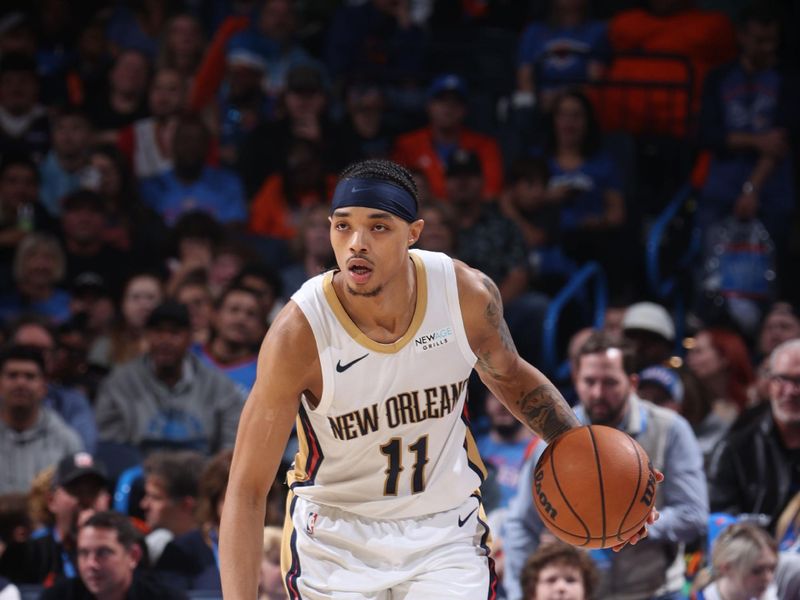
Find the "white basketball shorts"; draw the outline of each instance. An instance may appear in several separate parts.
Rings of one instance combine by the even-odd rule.
[[[489,556],[489,530],[479,497],[475,494],[455,509],[414,518],[396,519],[372,519],[327,506],[317,505],[290,493],[287,502],[287,513],[284,528],[281,566],[289,598],[309,600],[327,599],[358,600],[495,600],[498,584],[493,561]]]

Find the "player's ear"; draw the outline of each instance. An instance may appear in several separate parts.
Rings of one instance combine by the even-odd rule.
[[[418,240],[424,227],[424,220],[418,219],[409,224],[408,245],[413,246]]]

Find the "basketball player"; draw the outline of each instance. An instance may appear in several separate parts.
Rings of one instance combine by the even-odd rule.
[[[339,268],[309,280],[291,299],[271,327],[260,350],[257,378],[241,418],[221,525],[220,562],[225,600],[249,600],[256,595],[266,496],[296,418],[300,449],[290,474],[282,560],[283,578],[290,598],[407,599],[456,598],[494,598],[497,584],[487,545],[489,534],[477,491],[485,473],[465,416],[467,381],[472,369],[520,421],[548,441],[579,423],[567,403],[544,375],[519,358],[505,323],[498,289],[488,277],[443,254],[411,250],[424,225],[417,215],[416,189],[409,172],[390,162],[370,160],[352,165],[343,173],[332,198],[330,236]]]

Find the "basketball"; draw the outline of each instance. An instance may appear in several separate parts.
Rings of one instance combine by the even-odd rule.
[[[656,491],[656,478],[647,453],[631,436],[617,429],[599,425],[589,425],[567,431],[548,446],[535,467],[533,488],[534,503],[545,525],[556,537],[572,545],[587,548],[607,548],[623,542],[642,527],[655,503]]]

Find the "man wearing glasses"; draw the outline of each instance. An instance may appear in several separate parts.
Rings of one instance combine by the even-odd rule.
[[[792,339],[781,344],[773,350],[769,360],[769,407],[748,426],[731,434],[717,445],[712,456],[709,471],[709,492],[712,512],[725,512],[737,515],[741,513],[757,513],[766,515],[771,519],[770,528],[774,530],[775,522],[791,498],[800,491],[800,339]]]

